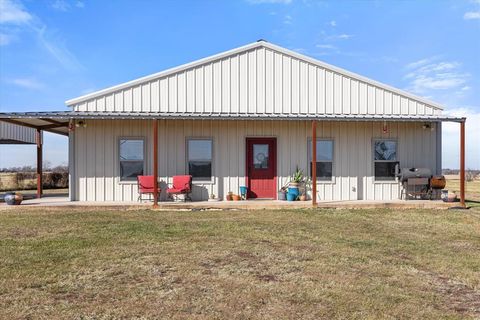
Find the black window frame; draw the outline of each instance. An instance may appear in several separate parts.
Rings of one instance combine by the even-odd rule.
[[[333,183],[335,179],[335,140],[332,138],[317,138],[316,140],[317,142],[324,141],[330,141],[332,144],[332,160],[322,160],[316,159],[317,163],[331,163],[331,178],[323,177],[318,175],[320,172],[317,165],[317,183]],[[312,155],[313,157],[312,148],[312,139],[311,137],[307,139],[307,156],[308,176],[312,179]]]
[[[374,182],[387,183],[396,182],[397,178],[395,174],[395,166],[399,164],[398,157],[398,140],[394,138],[376,138],[372,140],[372,149],[373,171],[373,178]],[[389,141],[395,143],[395,160],[375,160],[375,148],[376,142],[380,142],[383,141]],[[392,175],[383,177],[377,175],[377,163],[385,163],[392,167],[388,168]]]
[[[186,146],[185,144],[186,152],[186,169],[187,174],[192,175],[192,181],[192,182],[199,183],[213,183],[214,179],[214,141],[212,137],[189,137],[187,138],[186,139]],[[189,148],[190,144],[190,141],[208,141],[212,144],[211,145],[210,173],[210,177],[197,177],[193,176],[194,175],[190,173],[190,152]]]
[[[137,176],[141,175],[145,175],[146,169],[146,148],[145,137],[140,137],[137,136],[133,137],[118,137],[118,174],[120,182],[137,182]],[[142,160],[122,160],[121,153],[122,141],[142,141]],[[142,173],[135,176],[129,177],[123,177],[122,170],[122,162],[142,163]]]

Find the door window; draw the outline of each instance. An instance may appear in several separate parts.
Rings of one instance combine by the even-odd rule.
[[[268,169],[269,157],[269,145],[267,144],[253,144],[253,164],[255,169]]]

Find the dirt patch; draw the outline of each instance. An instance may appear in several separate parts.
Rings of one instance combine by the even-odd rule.
[[[38,231],[34,229],[15,227],[17,228],[14,228],[9,231],[9,235],[13,238],[26,238],[35,237],[38,235]]]
[[[273,276],[275,275],[268,274],[264,274],[262,275],[257,275],[257,279],[258,279],[265,282],[273,282],[278,281],[277,277]]]
[[[426,278],[428,283],[433,286],[436,291],[446,298],[447,302],[447,308],[464,315],[470,315],[476,317],[480,317],[480,291],[469,287],[462,283],[441,275],[432,272],[422,271],[418,272]]]

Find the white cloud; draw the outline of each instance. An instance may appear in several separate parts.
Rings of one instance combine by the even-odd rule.
[[[84,8],[85,6],[84,2],[82,1],[77,1],[75,4],[76,7],[79,8]]]
[[[408,90],[416,93],[423,94],[431,93],[431,91],[454,89],[458,89],[463,86],[464,88],[470,75],[467,73],[461,72],[461,63],[454,61],[445,61],[435,62],[439,57],[432,57],[419,60],[408,64],[404,67],[409,71],[403,78],[409,80]]]
[[[40,82],[33,78],[14,78],[16,79],[7,80],[7,82],[11,83],[18,86],[29,89],[40,89],[44,87],[44,85]]]
[[[56,10],[65,12],[69,10],[70,8],[70,4],[63,0],[55,0],[52,4],[52,8]]]
[[[427,59],[423,59],[407,64],[406,67],[408,69],[414,69],[424,65],[431,62],[433,58],[425,58]]]
[[[347,40],[353,37],[355,35],[349,34],[336,34],[338,35],[333,35],[325,37],[325,40]]]
[[[330,21],[330,25],[333,27],[336,27],[337,25],[337,24],[335,20],[331,20],[333,21]]]
[[[337,49],[337,47],[333,45],[329,44],[317,44],[316,46],[317,48],[326,49]]]
[[[480,145],[478,142],[478,137],[480,137],[480,126],[478,125],[480,122],[480,107],[475,108],[471,107],[465,107],[459,108],[445,110],[443,114],[462,117],[467,117],[465,130],[466,142],[466,169],[480,169]],[[444,122],[442,125],[443,167],[459,169],[459,129],[460,125],[456,123]]]
[[[33,18],[23,7],[20,2],[15,2],[8,0],[0,0],[0,24],[16,24],[18,25],[27,23]]]
[[[289,15],[285,15],[283,22],[285,24],[292,24],[293,18]]]
[[[470,11],[465,13],[463,18],[466,20],[480,19],[480,11]]]
[[[291,0],[247,0],[248,3],[253,4],[289,4],[293,1]]]
[[[64,44],[64,41],[54,34],[48,31],[47,25],[37,17],[28,12],[24,6],[19,1],[5,0],[0,0],[0,25],[17,25],[18,27],[17,33],[21,32],[21,31],[33,33],[36,39],[41,46],[47,52],[64,67],[71,70],[81,69],[82,67],[76,58],[68,49]],[[6,45],[10,43],[13,37],[11,34],[3,33],[0,39],[0,45]],[[61,2],[57,1],[53,5]]]

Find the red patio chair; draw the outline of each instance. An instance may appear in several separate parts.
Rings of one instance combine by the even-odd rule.
[[[187,200],[192,201],[190,195],[192,191],[192,176],[190,175],[181,175],[179,176],[173,176],[173,180],[172,187],[167,189],[166,191],[169,196],[174,197],[178,199],[178,195],[182,194],[186,195],[185,196],[184,200]]]
[[[140,175],[141,176],[137,176],[138,190],[138,201],[141,201],[144,194],[153,195],[154,191],[154,176],[152,175],[148,176],[144,176]],[[157,201],[159,197],[161,192],[161,188],[159,186],[157,189],[158,192]]]

